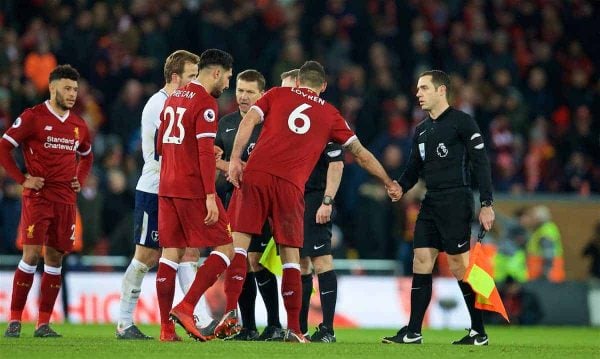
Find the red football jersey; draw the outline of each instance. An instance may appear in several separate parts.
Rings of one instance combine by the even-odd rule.
[[[3,140],[7,140],[16,147],[22,146],[27,172],[32,176],[45,178],[44,187],[39,191],[24,188],[23,196],[41,196],[48,200],[63,203],[74,204],[76,200],[76,194],[71,187],[71,181],[77,174],[78,161],[77,154],[84,156],[91,154],[91,141],[86,123],[81,118],[70,111],[60,116],[52,110],[48,101],[23,111],[3,136]]]
[[[159,192],[160,196],[184,198],[205,198],[206,194],[201,175],[198,146],[198,140],[212,140],[211,152],[217,130],[217,102],[204,88],[200,83],[193,81],[186,86],[175,91],[167,100],[161,114],[161,123],[157,139],[160,143],[161,165]],[[214,163],[211,170],[216,171]]]
[[[290,181],[303,191],[306,181],[313,170],[327,143],[331,141],[344,145],[349,143],[354,139],[355,135],[337,109],[319,97],[312,91],[306,88],[275,87],[270,90],[256,102],[253,108],[260,112],[264,121],[263,128],[255,147],[250,156],[245,169],[265,172]]]

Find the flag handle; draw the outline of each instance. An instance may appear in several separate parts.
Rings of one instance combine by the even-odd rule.
[[[481,227],[480,225],[480,230],[477,237],[478,237],[477,241],[479,242],[483,241],[482,240],[485,236],[487,232],[484,227],[483,224]]]

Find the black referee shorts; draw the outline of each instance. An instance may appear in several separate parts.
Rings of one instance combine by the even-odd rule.
[[[254,252],[263,253],[268,243],[272,236],[271,228],[268,219],[264,225],[262,229],[262,233],[259,235],[253,235],[247,252]]]
[[[473,195],[471,189],[462,186],[461,188],[449,189],[437,191],[428,191],[422,203],[415,227],[414,239],[413,248],[434,248],[452,255],[464,253],[470,250],[471,223],[474,211]]]
[[[331,220],[325,224],[320,224],[316,223],[316,214],[319,207],[321,206],[324,194],[324,191],[311,191],[305,193],[304,198],[305,202],[304,223],[304,242],[303,247],[300,252],[301,257],[315,257],[332,254],[331,253],[332,221]]]

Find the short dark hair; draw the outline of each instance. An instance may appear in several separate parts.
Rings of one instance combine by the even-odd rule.
[[[326,79],[325,72],[323,66],[319,62],[310,60],[312,61],[306,61],[299,70],[298,79],[301,84],[307,85],[313,87],[319,87],[325,83]]]
[[[180,76],[183,74],[185,65],[188,62],[194,64],[198,64],[200,61],[200,57],[195,54],[185,50],[177,50],[168,56],[165,62],[164,68],[164,72],[165,82],[169,83],[171,80],[171,76],[174,72]]]
[[[288,71],[284,72],[280,75],[280,79],[283,80],[289,77],[292,77],[294,80],[298,78],[299,72],[301,70],[297,69],[295,69]]]
[[[423,72],[418,77],[431,76],[433,85],[436,90],[439,86],[444,85],[446,88],[446,98],[450,98],[451,86],[450,79],[448,75],[444,71],[438,70],[431,70]]]
[[[266,81],[264,76],[258,71],[253,69],[248,69],[244,71],[243,71],[237,75],[236,80],[236,81],[241,80],[249,82],[257,82],[258,86],[258,87],[261,92],[265,90],[266,85]]]
[[[203,52],[200,57],[199,68],[201,70],[213,65],[217,65],[222,67],[227,70],[231,69],[233,64],[233,57],[228,53],[224,51],[217,49],[208,49]]]
[[[49,82],[56,80],[65,79],[69,79],[75,81],[79,81],[80,75],[78,71],[69,64],[63,64],[65,65],[60,65],[53,69],[49,76]]]

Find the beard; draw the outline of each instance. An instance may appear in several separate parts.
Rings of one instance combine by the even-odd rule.
[[[73,107],[72,105],[68,105],[64,97],[57,91],[56,94],[56,102],[57,106],[61,108],[64,111],[66,111],[72,108]]]
[[[210,93],[212,97],[217,98],[218,98],[222,95],[223,91],[218,89],[213,89]]]

